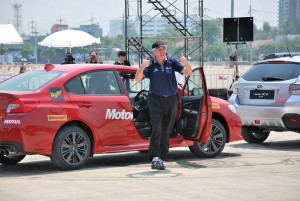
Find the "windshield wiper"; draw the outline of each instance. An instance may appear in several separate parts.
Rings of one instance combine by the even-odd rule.
[[[262,77],[262,80],[265,81],[281,81],[284,79],[277,77]]]

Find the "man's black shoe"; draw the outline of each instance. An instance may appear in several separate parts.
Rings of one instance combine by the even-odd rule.
[[[151,165],[151,169],[164,170],[165,170],[165,167],[162,160],[160,159],[152,161]]]

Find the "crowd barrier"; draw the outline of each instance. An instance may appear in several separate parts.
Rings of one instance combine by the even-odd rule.
[[[206,78],[206,82],[209,89],[221,88],[225,88],[229,89],[232,83],[236,73],[236,69],[234,68],[229,68],[226,66],[204,66],[204,71]],[[1,66],[0,81],[2,81],[14,75],[18,74],[20,69],[20,65],[3,65]],[[40,64],[36,65],[32,64],[27,66],[27,71],[33,70],[35,69],[44,67],[44,64]],[[240,66],[238,70],[240,74],[244,73],[247,69],[249,69],[250,65],[242,65],[244,66]]]

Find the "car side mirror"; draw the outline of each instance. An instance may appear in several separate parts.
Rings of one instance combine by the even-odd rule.
[[[193,95],[203,95],[203,89],[201,88],[193,88],[192,91],[191,91]]]

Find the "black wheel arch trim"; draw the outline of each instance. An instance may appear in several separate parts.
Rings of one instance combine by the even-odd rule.
[[[230,141],[230,133],[227,122],[223,115],[220,115],[222,114],[216,112],[212,112],[212,119],[216,119],[217,120],[224,126],[226,133],[227,137],[226,135],[226,143],[229,143]]]
[[[85,131],[90,139],[91,146],[91,150],[90,154],[91,158],[93,156],[94,140],[94,134],[91,128],[85,123],[81,121],[77,120],[72,120],[70,121],[69,121],[62,125],[61,126],[57,131],[55,135],[55,137],[57,137],[57,133],[62,129],[67,126],[77,126]],[[52,146],[53,148],[53,144],[52,142]],[[54,143],[54,140],[53,141]]]

